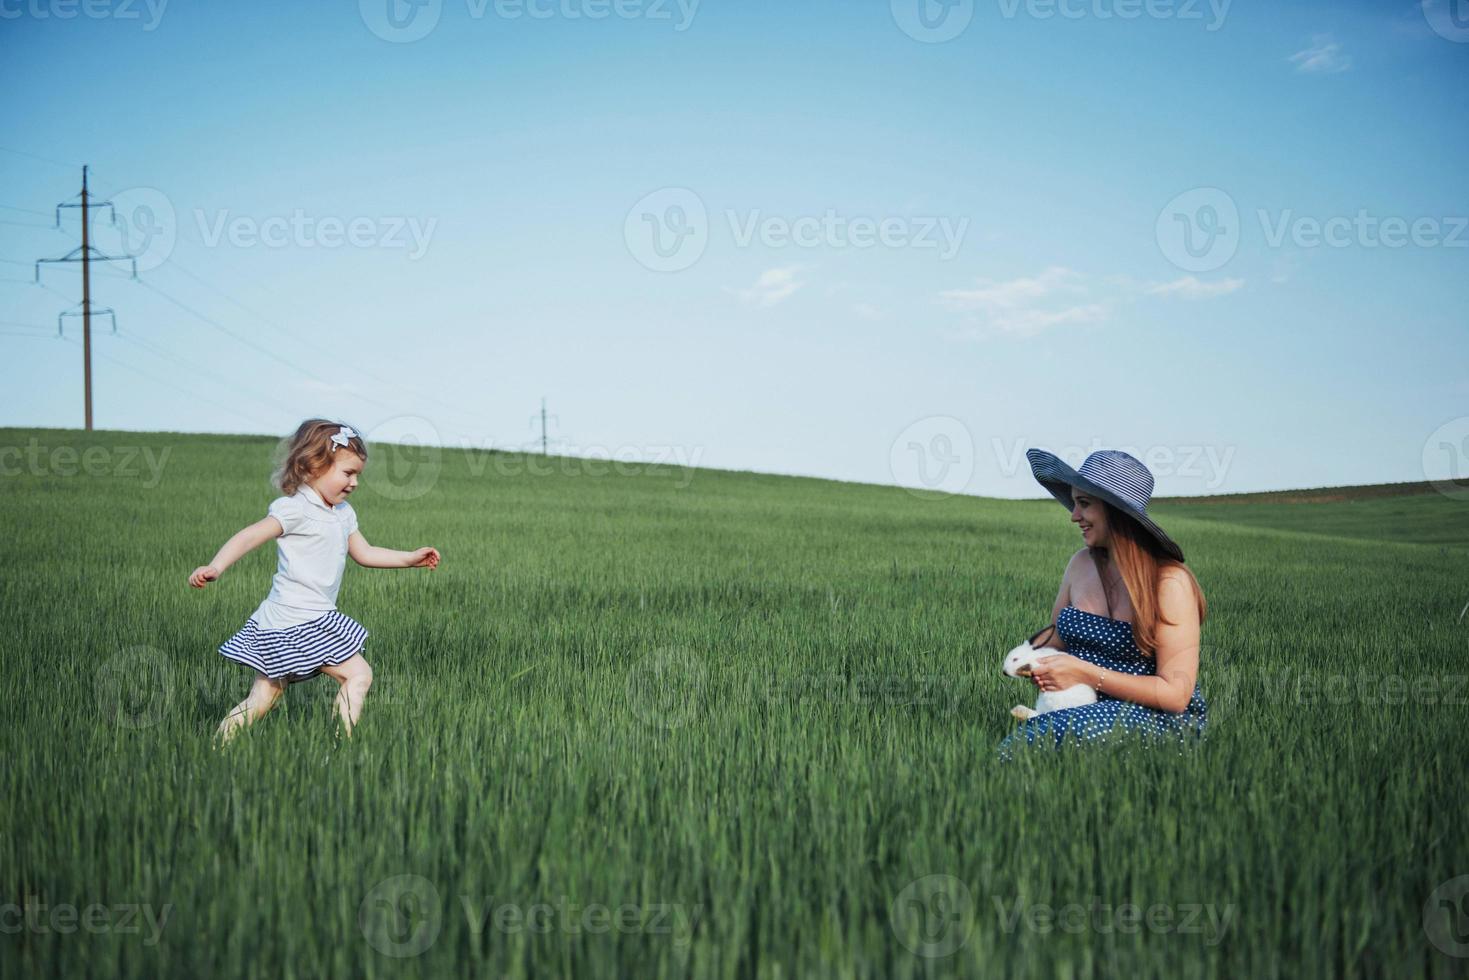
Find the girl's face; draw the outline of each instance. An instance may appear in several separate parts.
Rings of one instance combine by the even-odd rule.
[[[1087,547],[1108,547],[1109,531],[1104,502],[1073,489],[1073,506],[1071,516],[1072,522],[1079,525],[1084,543]]]
[[[345,500],[358,486],[358,476],[365,466],[365,460],[349,449],[340,448],[333,453],[331,465],[312,478],[309,483],[328,506],[333,506]]]

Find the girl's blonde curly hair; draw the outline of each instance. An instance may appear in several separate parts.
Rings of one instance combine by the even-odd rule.
[[[366,444],[354,428],[339,422],[317,418],[302,422],[286,445],[284,454],[273,476],[273,481],[285,495],[292,496],[305,483],[331,465],[334,451],[340,447],[332,442],[332,437],[345,427],[353,431],[345,447],[366,461],[368,454]]]

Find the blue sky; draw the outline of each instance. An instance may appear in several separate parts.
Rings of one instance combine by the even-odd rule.
[[[560,450],[1028,498],[1042,495],[1022,462],[1025,447],[1050,448],[1077,464],[1091,448],[1129,448],[1152,466],[1162,495],[1426,479],[1469,470],[1469,226],[1463,162],[1469,158],[1469,12],[1408,2],[1267,4],[1254,0],[1013,0],[765,3],[724,0],[452,0],[226,4],[116,0],[0,0],[0,73],[8,92],[0,134],[0,346],[8,366],[0,425],[81,425],[79,320],[55,338],[56,314],[80,298],[77,266],[49,266],[32,286],[33,259],[64,255],[78,240],[76,211],[49,230],[51,207],[77,193],[83,161],[129,231],[94,222],[98,247],[141,255],[140,283],[120,264],[94,277],[94,303],[117,310],[119,335],[98,321],[94,388],[99,429],[284,433],[309,414],[344,418],[371,435],[515,449],[535,437],[529,418],[547,396]]]

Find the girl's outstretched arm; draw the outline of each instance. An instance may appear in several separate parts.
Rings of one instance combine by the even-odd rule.
[[[262,544],[283,534],[283,528],[274,516],[267,517],[240,530],[223,545],[208,565],[198,567],[189,577],[189,584],[195,588],[204,588],[208,582],[216,580],[231,565],[250,551]]]
[[[436,568],[440,560],[439,552],[434,547],[425,547],[410,551],[401,551],[371,546],[359,531],[353,531],[348,540],[348,551],[353,560],[361,566],[375,568],[398,568],[421,567]]]

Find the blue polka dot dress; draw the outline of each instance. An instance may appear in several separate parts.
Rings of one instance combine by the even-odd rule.
[[[1103,742],[1115,731],[1171,738],[1180,741],[1203,733],[1207,717],[1207,705],[1197,684],[1191,699],[1183,713],[1169,713],[1100,693],[1095,704],[1053,711],[1029,719],[998,745],[1000,760],[1010,760],[1015,747],[1023,744],[1057,748],[1067,743]],[[1131,623],[1081,610],[1069,605],[1062,609],[1057,619],[1056,628],[1073,656],[1109,670],[1139,676],[1156,674],[1156,664],[1137,647]]]

